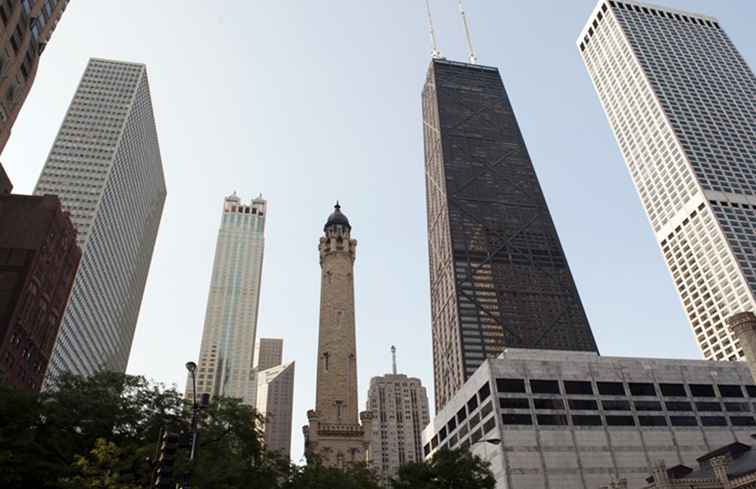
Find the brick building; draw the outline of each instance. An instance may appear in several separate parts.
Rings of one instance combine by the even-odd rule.
[[[16,387],[39,390],[44,376],[82,253],[76,243],[77,234],[68,213],[63,211],[57,196],[33,196],[0,194],[0,379]]]

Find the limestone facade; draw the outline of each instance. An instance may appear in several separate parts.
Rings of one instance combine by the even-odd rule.
[[[358,416],[353,264],[355,259],[357,242],[350,237],[351,226],[337,203],[324,228],[324,236],[320,238],[319,247],[320,264],[322,268],[316,391],[316,408],[307,412],[309,425],[304,427],[306,456],[309,464],[317,461],[329,467],[342,467],[350,463],[367,461],[371,415],[368,411]]]

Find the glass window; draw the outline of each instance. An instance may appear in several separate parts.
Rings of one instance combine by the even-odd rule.
[[[524,398],[500,398],[499,400],[501,409],[530,409],[529,403],[528,399]]]
[[[687,396],[684,385],[676,383],[660,383],[659,386],[663,396],[669,396],[671,397],[676,396],[683,397]]]
[[[725,411],[730,412],[750,412],[750,406],[748,403],[732,402],[724,402]]]
[[[690,402],[682,401],[666,401],[665,404],[667,411],[693,411],[692,406]]]
[[[695,403],[697,411],[722,411],[722,405],[718,402],[697,402]]]
[[[700,418],[702,426],[727,426],[726,419],[722,416],[701,416]]]
[[[662,409],[661,403],[657,401],[635,401],[634,404],[635,409],[639,411],[661,411]]]
[[[602,400],[601,403],[604,410],[627,411],[631,410],[629,401],[623,400]]]
[[[721,384],[717,386],[719,390],[721,397],[737,398],[744,397],[740,385],[721,385]]]
[[[533,399],[534,408],[537,410],[564,410],[564,404],[562,399]]]
[[[639,416],[638,418],[640,426],[667,426],[666,420],[664,416]]]
[[[564,381],[565,390],[567,394],[578,394],[589,395],[593,394],[593,390],[590,382],[582,381]]]
[[[488,398],[491,392],[490,386],[488,382],[486,382],[479,390],[478,392],[479,398],[481,402]]]
[[[477,408],[478,404],[477,396],[474,395],[474,396],[470,398],[467,404],[468,412],[472,412]]]
[[[502,414],[502,423],[505,425],[532,425],[532,418],[530,414]]]
[[[704,384],[689,384],[689,388],[692,396],[697,397],[715,397],[714,389],[712,385]]]
[[[569,399],[568,402],[571,409],[578,410],[597,410],[598,408],[596,401],[592,400],[578,399]]]
[[[497,387],[498,392],[507,393],[525,393],[525,385],[523,379],[496,379]]]
[[[672,426],[697,426],[697,422],[695,416],[670,416],[670,422]]]
[[[598,426],[602,425],[601,417],[597,415],[572,415],[572,421],[575,426]]]
[[[457,420],[460,424],[466,419],[467,415],[466,411],[464,406],[458,411],[457,416]]]
[[[633,416],[625,415],[606,415],[606,421],[608,426],[634,426],[635,422]]]
[[[731,416],[730,421],[733,426],[752,426],[756,425],[753,417],[749,416]]]
[[[629,383],[628,385],[632,396],[656,396],[656,392],[652,383]]]
[[[536,416],[537,420],[537,424],[546,426],[555,425],[567,425],[568,423],[566,415],[552,414],[539,414]]]
[[[597,386],[600,394],[603,395],[625,395],[624,385],[620,382],[597,382]]]
[[[555,380],[530,380],[531,393],[544,394],[560,394],[559,383]]]

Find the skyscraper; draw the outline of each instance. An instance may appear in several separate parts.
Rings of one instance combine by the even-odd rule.
[[[275,451],[290,458],[291,435],[294,388],[295,362],[288,362],[257,371],[257,387],[256,406],[258,413],[265,416],[264,431],[264,439],[267,450]]]
[[[628,1],[601,1],[597,4],[577,42],[581,54],[642,201],[698,343],[706,359],[735,360],[742,357],[742,351],[724,322],[731,314],[753,310],[756,287],[756,156],[756,78],[715,18]]]
[[[420,380],[397,372],[395,350],[392,345],[393,365],[392,373],[381,376],[373,377],[370,381],[367,404],[367,408],[372,412],[373,421],[370,439],[369,460],[372,467],[377,470],[387,488],[389,479],[397,476],[399,467],[404,464],[423,461],[423,452],[422,431],[430,421],[429,406],[427,393]]]
[[[96,59],[90,59],[35,188],[34,195],[57,194],[77,229],[82,258],[54,348],[47,374],[51,377],[62,371],[85,375],[104,369],[123,372],[126,368],[166,195],[165,183],[146,70],[142,64]]]
[[[62,211],[60,200],[54,196],[0,195],[0,381],[19,388],[39,390],[41,386],[74,280],[81,254],[76,242],[76,231],[67,212]]]
[[[22,1],[0,1],[0,153],[2,153],[10,134],[11,129],[28,94],[35,77],[40,57],[66,7],[68,0],[20,0]]]
[[[218,234],[198,365],[197,386],[198,393],[237,398],[250,405],[255,406],[257,387],[253,363],[264,247],[264,234],[266,215],[266,201],[259,196],[245,205],[235,193],[224,200],[221,225]]]
[[[367,461],[371,417],[369,412],[358,413],[353,264],[356,256],[356,240],[351,239],[351,225],[337,202],[324,227],[324,235],[320,238],[318,247],[321,267],[321,285],[316,387],[316,408],[307,412],[309,424],[303,428],[305,439],[305,454],[309,464],[318,459],[325,466],[342,468],[351,463]]]
[[[257,370],[263,370],[280,365],[282,361],[283,339],[269,338],[261,338],[256,342],[255,349],[255,356],[254,365]]]
[[[440,409],[487,357],[496,357],[506,348],[521,348],[596,351],[597,347],[537,178],[497,68],[437,59],[432,59],[423,92],[423,109],[433,348],[436,408]]]

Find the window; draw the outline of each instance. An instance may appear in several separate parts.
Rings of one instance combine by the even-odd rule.
[[[695,403],[697,410],[702,411],[722,411],[722,405],[718,402],[697,402]]]
[[[560,391],[558,381],[554,380],[530,380],[531,393],[544,394],[560,394]]]
[[[675,396],[684,397],[687,395],[683,384],[660,383],[659,385],[661,392],[663,396]]]
[[[456,420],[456,419],[457,418],[453,417],[448,421],[447,426],[447,428],[449,432],[450,433],[455,430],[457,425]]]
[[[549,409],[558,410],[564,410],[564,405],[563,400],[559,399],[533,399],[534,408],[537,410],[545,410]]]
[[[749,397],[754,398],[756,398],[756,385],[746,385],[745,388]]]
[[[530,409],[528,399],[522,398],[500,398],[499,400],[501,409]]]
[[[632,396],[656,396],[656,392],[652,383],[629,383],[629,388]]]
[[[446,439],[447,435],[447,432],[446,427],[442,427],[438,435],[441,442],[442,442]]]
[[[670,422],[672,426],[697,426],[697,422],[695,416],[670,416]]]
[[[731,416],[730,421],[733,426],[755,426],[756,424],[753,417],[749,416]]]
[[[467,415],[466,411],[464,406],[458,411],[457,415],[457,419],[459,423],[461,423],[466,419]]]
[[[496,379],[497,387],[498,392],[507,393],[525,393],[525,387],[524,380],[520,379]]]
[[[628,415],[606,415],[606,421],[608,426],[635,426],[635,422],[633,417]]]
[[[732,402],[724,402],[725,411],[730,412],[750,412],[750,406],[748,403]]]
[[[495,417],[493,417],[486,421],[483,425],[483,432],[486,433],[490,432],[495,426]]]
[[[539,414],[536,416],[538,425],[546,426],[561,425],[568,425],[567,417],[565,415],[549,414]]]
[[[492,402],[488,402],[488,403],[484,405],[481,409],[480,414],[481,418],[485,418],[488,414],[492,412],[493,408]]]
[[[567,394],[590,395],[594,393],[590,382],[582,381],[564,381],[564,386]]]
[[[479,398],[481,402],[487,398],[488,398],[491,392],[490,386],[488,382],[486,382],[479,390],[478,392]]]
[[[602,424],[600,416],[596,415],[572,415],[572,421],[575,426],[601,426]]]
[[[602,400],[601,403],[604,410],[627,411],[631,410],[629,401],[621,400]]]
[[[635,409],[639,411],[662,411],[661,403],[657,401],[635,401],[634,404]]]
[[[719,390],[721,397],[725,397],[734,398],[744,397],[741,389],[739,385],[721,385],[721,384],[717,386]]]
[[[471,429],[478,425],[481,419],[479,413],[475,413],[477,414],[471,416],[469,421],[469,425]]]
[[[482,431],[483,430],[479,429],[472,433],[470,437],[471,443],[475,443],[479,441],[482,437]]]
[[[728,426],[725,418],[721,416],[701,416],[700,418],[702,426]]]
[[[642,426],[666,426],[667,424],[664,416],[638,416],[639,424]]]
[[[666,401],[665,404],[667,411],[693,411],[692,407],[690,403],[685,401]]]
[[[689,386],[692,396],[697,397],[715,397],[714,389],[712,385],[704,384],[690,384]]]
[[[620,382],[597,382],[597,386],[600,394],[603,395],[625,395],[624,385]]]
[[[477,396],[474,395],[474,396],[470,398],[467,404],[468,412],[472,412],[477,408],[478,404]]]
[[[532,425],[532,418],[530,414],[502,414],[502,423],[505,425]]]
[[[573,399],[569,399],[568,402],[571,409],[578,410],[597,410],[598,408],[596,401],[592,400]]]

